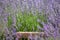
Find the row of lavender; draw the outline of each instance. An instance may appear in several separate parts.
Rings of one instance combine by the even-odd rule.
[[[58,36],[60,36],[60,1],[58,0],[0,0],[0,22],[2,26],[3,26],[2,30],[3,29],[2,31],[0,28],[1,32],[4,30],[6,30],[3,32],[5,32],[6,40],[12,40],[13,39],[12,36],[16,31],[17,30],[12,27],[16,26],[16,20],[15,16],[18,11],[20,11],[24,12],[24,11],[28,12],[33,11],[31,12],[35,14],[37,10],[39,13],[42,12],[47,16],[47,23],[42,22],[42,23],[44,27],[43,29],[47,36],[51,36],[55,38]],[[7,22],[7,16],[10,16],[8,15],[12,15],[12,22],[13,20],[11,27],[10,29],[9,27],[10,31],[12,28],[12,32],[10,33],[9,29],[8,31]],[[8,35],[10,34],[12,33],[12,35]],[[4,25],[2,25],[2,24],[3,24]],[[9,36],[9,37],[8,38],[8,36]]]

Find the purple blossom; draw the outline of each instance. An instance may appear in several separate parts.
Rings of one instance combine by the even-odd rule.
[[[56,29],[51,25],[53,24],[48,23],[50,24],[44,24],[44,30],[47,36],[53,36],[53,37],[57,36],[57,32]]]

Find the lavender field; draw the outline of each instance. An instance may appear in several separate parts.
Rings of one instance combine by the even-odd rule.
[[[40,34],[38,37],[36,34],[36,37],[29,36],[30,38],[30,40],[60,40],[60,0],[0,0],[0,40],[21,40],[17,38],[16,35],[17,32],[40,32]],[[27,40],[29,39],[24,39]],[[22,40],[24,40],[23,38]]]

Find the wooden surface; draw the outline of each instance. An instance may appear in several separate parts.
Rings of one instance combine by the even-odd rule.
[[[36,37],[35,36],[40,34],[40,32],[17,32],[16,36],[18,36],[16,37],[20,39],[23,38],[27,38],[32,35],[32,37]]]
[[[18,32],[16,33],[23,34],[39,34],[41,32]]]

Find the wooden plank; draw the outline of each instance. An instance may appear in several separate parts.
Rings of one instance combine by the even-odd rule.
[[[41,33],[39,32],[17,32],[16,34],[17,38],[23,38],[21,37],[26,38],[28,38],[31,34],[34,38],[35,35],[39,35]]]

